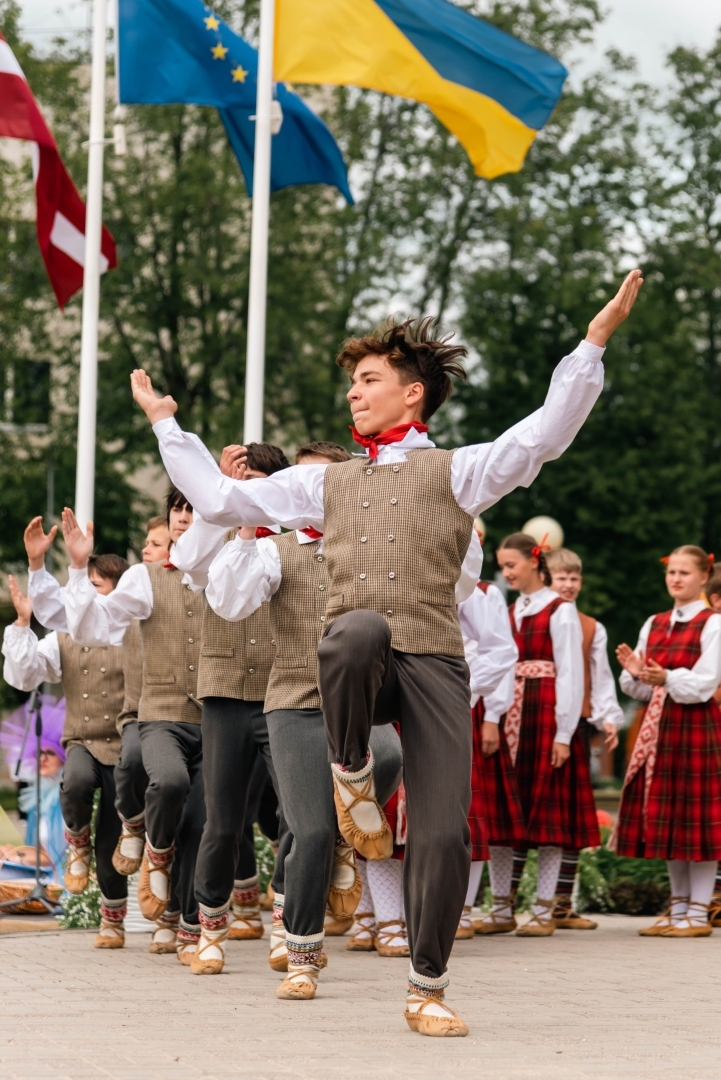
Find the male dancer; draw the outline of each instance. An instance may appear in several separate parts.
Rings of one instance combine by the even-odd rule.
[[[317,680],[317,647],[326,621],[327,571],[322,535],[312,529],[256,540],[253,528],[241,530],[239,537],[224,547],[209,569],[208,602],[220,615],[233,621],[253,619],[260,605],[268,601],[276,652],[265,702],[271,751],[282,806],[291,839],[283,869],[284,893],[275,897],[274,915],[281,915],[285,933],[286,964],[282,966],[282,936],[275,917],[271,945],[271,967],[288,970],[287,976],[276,992],[281,999],[314,998],[322,959],[326,898],[336,913],[352,913],[361,895],[352,848],[343,842],[337,845],[332,783],[327,764],[327,744]],[[378,760],[378,783],[386,798],[399,784],[401,762],[400,745],[393,729],[376,730],[371,743]],[[348,452],[333,443],[304,446],[295,457],[297,465],[348,461]],[[222,935],[207,933],[207,950],[222,964]],[[205,926],[198,951],[206,945]]]
[[[197,676],[204,597],[193,589],[171,562],[132,565],[123,575],[113,596],[99,602],[88,587],[87,560],[93,537],[92,522],[84,535],[70,509],[63,510],[63,531],[71,562],[65,594],[66,612],[73,639],[87,646],[120,643],[133,620],[139,619],[143,658],[143,683],[137,719],[143,762],[149,780],[145,801],[145,850],[141,861],[138,899],[143,916],[157,922],[167,915],[177,843],[179,867],[177,877],[181,913],[177,935],[177,954],[182,964],[190,966],[200,933],[193,883],[196,858],[205,818],[202,778],[201,705],[197,698]],[[192,522],[192,506],[176,487],[168,495],[167,508],[171,539],[175,542]],[[138,823],[126,822],[127,829]]]
[[[338,359],[353,381],[348,395],[355,424],[354,437],[370,451],[366,459],[287,470],[276,477],[247,484],[217,478],[193,437],[186,436],[173,419],[178,406],[171,398],[157,399],[145,371],[131,375],[134,396],[152,422],[169,475],[183,480],[204,517],[219,524],[255,526],[277,522],[286,527],[324,530],[329,574],[327,628],[318,653],[319,675],[341,833],[360,851],[378,856],[387,852],[391,838],[376,798],[368,741],[372,724],[401,718],[409,833],[405,865],[405,888],[411,958],[406,1018],[412,1029],[428,1035],[465,1035],[469,1028],[442,999],[448,982],[446,966],[465,899],[469,870],[467,814],[470,800],[471,735],[468,678],[454,596],[474,517],[517,486],[529,486],[544,462],[558,457],[574,438],[603,388],[602,354],[608,338],[629,315],[642,283],[640,270],[629,274],[617,295],[590,324],[586,340],[556,368],[544,407],[493,442],[449,452],[435,449],[426,434],[426,422],[452,392],[451,375],[462,376],[465,349],[434,338],[432,319],[389,328],[381,335],[348,341]]]
[[[92,853],[90,829],[96,790],[101,792],[95,834],[95,854],[98,882],[101,892],[101,928],[94,941],[94,948],[119,949],[125,944],[124,922],[127,906],[127,881],[112,867],[112,854],[121,828],[114,806],[115,798],[114,770],[120,745],[115,722],[123,701],[122,649],[112,647],[84,648],[74,643],[67,632],[54,630],[39,641],[30,627],[32,604],[9,576],[11,598],[19,618],[5,629],[2,649],[5,659],[3,675],[8,684],[29,692],[43,682],[62,683],[67,708],[61,741],[67,750],[60,800],[69,848],[64,884],[69,893],[80,894],[87,888]],[[90,558],[89,585],[103,595],[111,594],[128,563],[117,555],[101,555]],[[48,574],[54,594],[58,584]],[[51,530],[50,544],[57,531]]]
[[[591,726],[604,733],[606,749],[610,753],[618,744],[618,730],[624,725],[624,716],[618,702],[615,683],[608,659],[607,650],[608,642],[606,630],[598,620],[578,611],[583,638],[584,682],[584,700],[576,737],[582,740],[589,763],[591,750],[590,737]],[[572,929],[589,930],[597,928],[597,923],[573,910],[572,898],[580,854],[577,850],[564,848],[556,893],[556,903],[552,913],[557,929]],[[551,575],[551,588],[565,600],[575,605],[583,583],[581,558],[575,553],[563,547],[546,553],[546,564]],[[568,766],[574,765],[572,756]]]
[[[202,931],[214,931],[212,939],[202,936],[189,970],[194,974],[214,974],[222,971],[221,945],[225,935],[241,940],[259,938],[263,935],[257,871],[247,878],[234,878],[256,759],[261,754],[274,780],[264,708],[264,701],[275,650],[267,603],[262,605],[247,619],[239,623],[227,622],[206,606],[203,617],[198,678],[198,698],[202,700],[203,774],[207,816],[196,864],[195,889]],[[196,588],[205,585],[202,563],[214,550],[221,550],[227,531],[196,520],[175,546],[173,557],[176,566],[192,575]],[[267,443],[253,443],[248,446],[246,479],[267,477],[289,466],[282,449]],[[232,899],[232,921],[228,916]]]

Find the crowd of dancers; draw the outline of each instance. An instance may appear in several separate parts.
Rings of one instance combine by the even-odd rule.
[[[91,821],[96,791],[95,865],[103,902],[97,948],[122,948],[129,876],[139,872],[138,899],[142,913],[155,924],[149,951],[175,954],[193,975],[221,973],[229,939],[258,939],[264,932],[252,831],[257,820],[275,848],[268,964],[283,976],[275,994],[286,1000],[314,998],[325,964],[324,935],[348,933],[347,949],[411,958],[404,1017],[411,1029],[425,1035],[464,1036],[468,1025],[445,1000],[453,941],[488,934],[550,935],[561,928],[594,928],[571,904],[579,852],[600,842],[589,767],[591,733],[597,729],[611,751],[622,723],[603,625],[575,607],[582,584],[582,560],[568,549],[550,550],[522,532],[505,537],[495,552],[498,568],[517,598],[509,610],[499,588],[480,579],[483,554],[473,519],[568,448],[602,391],[605,342],[630,312],[643,280],[635,270],[590,326],[586,339],[557,366],[543,407],[492,443],[445,451],[430,442],[427,423],[463,372],[464,348],[435,335],[431,319],[388,326],[384,332],[346,342],[337,361],[349,376],[356,455],[329,441],[299,447],[292,467],[279,447],[264,443],[226,447],[219,466],[198,438],[177,426],[173,399],[159,398],[142,370],[132,375],[133,395],[152,423],[171,482],[166,515],[150,521],[141,564],[93,552],[93,532],[65,509],[61,522],[70,565],[64,588],[43,566],[57,528],[46,534],[38,517],[26,529],[30,596],[9,580],[18,619],[4,635],[5,680],[23,690],[61,681],[66,702],[62,807],[69,847],[64,885],[74,894],[87,888],[91,862]],[[669,556],[665,575],[674,608],[647,620],[635,649],[619,646],[623,691],[648,704],[627,772],[612,844],[619,854],[668,859],[673,894],[668,910],[645,934],[707,936],[721,836],[721,714],[714,699],[721,677],[721,580],[701,548],[684,545]],[[528,849],[538,848],[538,884],[530,920],[517,925],[514,897]],[[494,903],[486,915],[472,916],[486,860]],[[31,614],[49,633],[39,640],[30,627]]]

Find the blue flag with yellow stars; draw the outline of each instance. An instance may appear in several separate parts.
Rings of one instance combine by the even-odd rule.
[[[246,182],[248,193],[252,195],[255,124],[252,119],[256,106],[257,51],[233,31],[200,0],[119,0],[119,98],[122,103],[145,104],[189,103],[217,107]],[[276,84],[276,95],[283,111],[281,131],[272,138],[271,169],[271,190],[304,183],[324,183],[337,187],[349,203],[353,202],[348,183],[347,170],[339,148],[327,126],[301,99],[282,84]]]

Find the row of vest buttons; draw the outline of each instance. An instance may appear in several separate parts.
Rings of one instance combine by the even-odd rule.
[[[388,534],[387,538],[389,542],[394,542],[395,538],[396,537],[392,534]],[[360,539],[361,544],[362,543],[366,543],[368,539],[366,536],[362,536]]]
[[[401,470],[399,465],[393,465],[391,470],[395,473],[397,473]],[[375,469],[372,468],[366,468],[366,475],[372,475]]]
[[[100,669],[101,674],[106,672],[106,667],[102,666]],[[88,669],[83,669],[82,673],[84,674],[82,675],[88,675]]]
[[[89,716],[84,716],[84,718],[83,718],[85,722],[89,722],[90,719]],[[108,714],[104,715],[104,720],[109,720],[110,718]]]
[[[82,697],[85,699],[88,699],[89,695],[88,693],[83,693]],[[102,697],[107,697],[107,693],[103,691],[101,694]]]
[[[396,576],[395,572],[391,571],[388,575],[389,579],[393,580]],[[365,580],[368,574],[364,573],[360,573],[359,576],[360,580]]]
[[[92,740],[90,739],[86,739],[86,744],[92,744]],[[108,743],[112,740],[109,738],[110,737],[106,738],[106,742],[108,742]]]
[[[389,500],[391,505],[397,505],[399,500],[395,497],[393,497]],[[371,502],[367,501],[363,501],[362,506],[364,508],[369,508]]]
[[[82,650],[86,653],[90,651],[90,647],[84,646]],[[102,646],[101,648],[107,652],[108,646]]]

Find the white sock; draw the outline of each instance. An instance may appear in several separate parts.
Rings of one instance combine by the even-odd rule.
[[[667,860],[667,866],[670,880],[672,897],[681,898],[672,904],[670,913],[671,920],[674,925],[680,922],[685,918],[690,894],[690,884],[689,869],[690,865],[687,861],[677,860]]]
[[[510,904],[498,905],[494,902],[496,897],[501,897],[505,898],[510,896],[513,870],[513,849],[509,847],[493,846],[490,850],[491,858],[489,864],[489,869],[491,888],[494,899],[493,913],[510,919],[512,912]]]
[[[386,922],[399,923],[404,917],[403,892],[403,862],[399,860],[390,859],[381,861],[368,861],[366,865],[369,888],[373,902],[370,910],[374,910],[378,922]]]
[[[690,887],[690,901],[688,914],[689,922],[693,925],[704,925],[707,921],[707,908],[712,898],[717,867],[717,861],[705,861],[703,862],[689,862],[688,867]],[[692,910],[690,905],[700,905]]]
[[[471,863],[469,878],[469,884],[465,902],[465,906],[471,907],[475,904],[483,871],[484,861],[475,861]]]
[[[554,900],[562,858],[562,848],[553,846],[543,846],[538,849],[538,869],[537,900],[549,902]],[[549,916],[548,910],[544,905],[534,905],[533,914]]]

